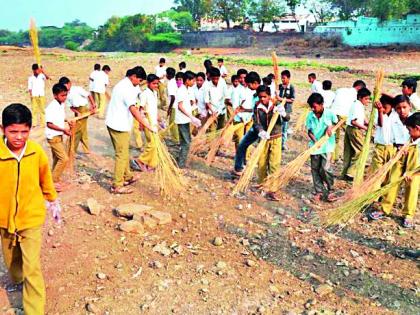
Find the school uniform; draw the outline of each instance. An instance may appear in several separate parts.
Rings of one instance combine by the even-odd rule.
[[[223,76],[223,78],[227,76],[228,74],[227,68],[223,65],[220,67],[219,66],[219,70],[220,72],[222,78]]]
[[[81,87],[77,86],[72,86],[69,92],[66,100],[69,107],[73,108],[82,114],[82,115],[87,113],[90,111],[88,103],[89,103],[88,98],[90,94],[85,90]],[[89,152],[88,135],[88,117],[78,120],[75,127],[76,128],[74,144],[74,148],[68,148],[77,152],[78,145],[81,142],[85,152]]]
[[[320,81],[316,80],[314,81],[313,82],[311,86],[311,93],[317,93],[321,94],[323,90],[322,83]]]
[[[337,115],[339,120],[347,120],[352,104],[357,100],[357,90],[354,88],[341,88],[336,90],[334,100],[331,106],[333,113]],[[333,156],[333,161],[338,161],[340,154],[340,148],[339,143],[343,133],[345,133],[346,125],[344,125],[336,130],[336,143],[335,150]]]
[[[417,93],[412,93],[409,97],[410,102],[414,111],[420,111],[420,98]]]
[[[408,130],[397,115],[392,121],[391,127],[394,146],[400,147],[408,143],[410,143],[407,154],[402,156],[399,161],[395,163],[390,172],[389,178],[389,182],[393,182],[399,179],[405,173],[416,168],[420,165],[419,154],[420,138],[413,142],[410,138]],[[417,207],[420,183],[420,176],[413,176],[411,182],[404,181],[405,187],[405,200],[403,210],[403,216],[410,219],[414,217]],[[382,199],[381,206],[384,213],[389,215],[392,211],[393,206],[397,198],[400,187],[400,184],[393,186]]]
[[[169,118],[170,132],[172,139],[175,143],[179,143],[179,137],[178,128],[176,124],[175,123],[175,102],[174,102],[172,111]],[[176,96],[178,88],[175,78],[170,79],[167,84],[167,88],[168,100],[170,101],[172,97],[176,98]]]
[[[280,84],[279,91],[279,96],[282,98],[295,99],[295,90],[294,86],[289,83],[287,86],[281,85]],[[285,121],[282,126],[282,145],[283,149],[285,148],[288,137],[288,132],[287,134],[289,123],[289,121]],[[286,113],[291,114],[293,110],[293,102],[286,102],[285,107]]]
[[[45,107],[46,103],[45,94],[45,86],[46,76],[41,72],[38,76],[33,75],[28,78],[28,89],[31,95],[31,107],[34,127],[39,125],[44,127],[45,123]]]
[[[325,144],[311,155],[311,170],[315,192],[318,193],[322,193],[324,197],[327,197],[329,193],[333,190],[334,181],[334,177],[331,165],[332,152],[334,152],[335,144],[335,135],[331,135]],[[334,113],[328,109],[324,108],[324,111],[319,119],[311,110],[306,120],[306,129],[313,134],[316,140],[321,139],[326,133],[327,128],[337,123],[338,119]],[[316,143],[311,140],[309,144],[311,148]]]
[[[190,98],[187,87],[183,85],[178,88],[174,105],[175,109],[175,122],[178,128],[180,147],[178,158],[178,166],[181,168],[185,168],[189,152],[191,140],[191,136],[190,127],[191,120],[189,116],[186,116],[183,112],[179,110],[179,104],[182,103],[182,107],[187,113],[192,114],[192,109],[191,105]]]
[[[259,98],[255,95],[255,91],[248,88],[244,88],[241,84],[239,86],[231,91],[231,101],[233,105],[234,110],[240,106],[245,109],[250,110],[250,112],[241,112],[235,115],[233,122],[235,124],[242,124],[243,126],[236,129],[233,135],[233,140],[235,144],[235,149],[237,150],[239,144],[242,139],[247,131],[249,131],[253,124],[252,120],[253,112],[255,105]],[[247,158],[249,158],[250,150],[247,150]]]
[[[51,148],[53,161],[52,168],[52,174],[54,182],[59,182],[69,160],[66,148],[63,141],[63,131],[59,131],[51,129],[47,125],[45,129],[45,134],[48,142]],[[65,104],[61,104],[55,99],[46,107],[45,114],[46,124],[51,123],[61,128],[65,129]]]
[[[226,121],[226,108],[225,101],[228,96],[228,92],[226,82],[221,77],[216,87],[211,81],[206,85],[205,102],[211,105],[218,115],[218,118],[215,124],[211,126],[210,130],[213,131],[222,129],[225,125]]]
[[[353,178],[356,172],[357,162],[359,158],[363,147],[364,141],[365,136],[363,130],[356,127],[352,125],[352,121],[356,120],[359,125],[364,125],[365,118],[364,105],[357,99],[353,104],[350,109],[349,115],[346,122],[346,127],[344,143],[344,158],[343,165],[342,176],[348,176]]]
[[[103,118],[105,113],[106,103],[106,88],[109,84],[109,78],[107,74],[103,71],[94,71],[91,75],[91,87],[90,85],[91,92],[97,106],[98,113],[100,118]]]
[[[143,147],[143,143],[142,132],[143,128],[138,121],[134,119],[133,121],[133,125],[131,133],[134,136],[135,146],[138,149],[142,149]],[[137,88],[138,92],[137,99],[136,107],[139,108],[140,96],[144,89],[143,90],[142,87],[146,86],[144,85],[141,87],[139,85]]]
[[[151,126],[158,127],[158,99],[157,92],[147,88],[140,96],[140,107],[145,113]],[[146,139],[146,145],[142,154],[140,155],[139,160],[142,163],[152,168],[156,167],[158,163],[157,149],[156,144],[152,135],[151,131],[146,128],[145,127],[144,132]]]
[[[323,96],[324,102],[324,108],[329,109],[331,109],[333,102],[335,98],[335,94],[333,91],[329,90],[322,90],[321,95]]]
[[[290,120],[290,115],[286,113],[286,117],[279,116],[270,134],[270,138],[265,145],[262,153],[258,162],[258,182],[261,183],[271,174],[275,173],[280,167],[281,162],[282,130],[282,122]],[[271,101],[267,106],[261,103],[257,103],[254,112],[254,127],[258,135],[262,130],[267,131],[274,114],[274,105]]]
[[[200,119],[203,118],[207,117],[208,113],[205,102],[205,90],[204,86],[203,86],[199,88],[198,87],[196,84],[193,88],[195,100],[197,107],[198,113],[200,117]]]
[[[166,87],[166,81],[163,77],[163,79],[160,79],[158,87],[159,109],[165,110],[167,106]],[[166,76],[166,71],[167,67],[158,65],[155,68],[155,75],[161,78],[162,76]]]
[[[46,216],[45,199],[49,201],[55,201],[57,197],[50,170],[47,156],[40,145],[28,139],[23,150],[19,156],[8,149],[6,138],[0,138],[0,172],[5,180],[0,181],[0,228],[0,232],[4,262],[14,284],[23,283],[23,307],[25,314],[38,315],[45,315],[45,287],[42,273],[40,256],[42,241],[42,231]]]
[[[115,151],[115,157],[114,180],[113,184],[115,188],[123,186],[124,182],[130,180],[133,176],[129,164],[129,150],[130,132],[132,129],[134,119],[130,111],[130,107],[136,105],[139,92],[139,88],[134,86],[130,80],[126,77],[116,84],[113,90],[110,102],[108,106],[105,122]]]

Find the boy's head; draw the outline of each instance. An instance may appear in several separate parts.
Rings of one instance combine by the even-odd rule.
[[[248,73],[249,72],[245,69],[242,69],[242,68],[237,71],[237,76],[239,77],[239,81],[241,85],[246,86],[246,84],[245,80],[246,76]]]
[[[218,66],[221,67],[224,63],[224,59],[220,58],[218,60]]]
[[[394,98],[395,109],[398,114],[400,118],[400,119],[404,120],[408,118],[410,114],[411,110],[411,105],[409,100],[407,96],[403,95],[399,95]]]
[[[366,83],[364,81],[360,80],[356,80],[353,84],[353,88],[357,90],[358,91],[363,88],[366,88]]]
[[[260,85],[256,90],[256,92],[258,96],[261,103],[267,106],[269,103],[271,99],[271,91],[269,86],[265,85]]]
[[[380,104],[381,102],[385,114],[389,114],[394,106],[394,99],[391,97],[387,95],[382,95],[380,99]]]
[[[307,102],[308,104],[311,108],[314,114],[322,114],[324,110],[324,100],[322,95],[318,93],[312,93],[308,99]]]
[[[267,77],[271,79],[273,81],[275,79],[275,75],[272,73],[268,74]]]
[[[198,88],[201,88],[203,85],[206,79],[206,77],[204,73],[202,72],[198,72],[196,75],[196,83]]]
[[[186,87],[192,87],[194,85],[196,76],[192,71],[186,71],[183,75],[183,82]]]
[[[158,77],[154,74],[149,74],[147,77],[147,84],[148,88],[154,91],[156,91],[158,89],[159,81],[159,77]]]
[[[415,141],[420,138],[420,112],[417,112],[408,117],[405,123],[406,126],[409,131],[411,138]]]
[[[322,86],[324,91],[328,91],[331,90],[332,86],[332,81],[328,80],[324,80],[322,83]]]
[[[272,80],[270,78],[266,77],[265,77],[262,79],[263,85],[270,86],[272,84]]]
[[[101,69],[101,68],[100,64],[95,64],[94,67],[95,72],[96,71],[100,71]]]
[[[61,104],[65,102],[67,98],[68,91],[67,87],[64,84],[58,83],[53,86],[52,90],[54,98]]]
[[[370,100],[371,92],[366,88],[361,88],[359,91],[358,89],[357,98],[364,106],[368,106],[370,102]]]
[[[239,81],[239,77],[237,75],[233,75],[231,78],[231,82],[234,87],[235,87],[239,86],[240,82]]]
[[[168,80],[170,80],[174,78],[176,73],[176,70],[174,68],[170,67],[169,66],[166,70],[166,76]]]
[[[288,70],[283,70],[281,73],[281,80],[283,85],[288,85],[290,81],[291,75],[290,71]]]
[[[403,81],[401,87],[402,85],[402,94],[407,96],[411,96],[412,94],[416,92],[417,85],[417,81],[413,78],[408,78]]]
[[[313,83],[316,79],[316,74],[314,73],[310,73],[308,76],[308,81],[309,83]]]
[[[126,75],[132,83],[135,86],[139,86],[142,81],[146,80],[147,75],[143,67],[139,66],[137,66],[133,68],[128,70],[126,74]]]
[[[7,145],[12,151],[16,151],[21,150],[24,146],[29,137],[30,130],[32,126],[32,115],[30,110],[24,105],[15,103],[9,105],[3,110],[2,117],[2,128],[4,135],[7,140]]]
[[[166,61],[166,59],[164,58],[160,58],[159,61],[159,66],[163,67],[165,65]]]
[[[60,84],[64,84],[62,85],[66,86],[67,90],[69,91],[72,85],[72,84],[69,78],[65,77],[62,77],[60,78],[58,83]]]
[[[206,59],[203,64],[207,72],[212,66],[212,61],[210,59]]]
[[[32,69],[33,73],[35,76],[39,75],[42,71],[42,70],[39,65],[35,63],[35,64],[32,65]]]
[[[103,71],[107,74],[112,71],[111,70],[111,69],[109,65],[105,65],[102,67],[102,71]]]
[[[257,90],[257,89],[260,85],[261,79],[258,73],[251,71],[246,76],[245,81],[248,87],[252,90]]]
[[[178,87],[182,86],[184,81],[184,73],[182,72],[177,72],[175,76],[176,83]]]
[[[182,61],[184,62],[180,62],[179,65],[179,69],[181,70],[186,69],[186,62]]]
[[[220,78],[221,74],[219,69],[214,67],[211,67],[209,70],[209,76],[212,83],[216,86],[217,86]]]

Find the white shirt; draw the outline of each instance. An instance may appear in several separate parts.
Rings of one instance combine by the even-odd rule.
[[[313,81],[313,82],[311,86],[311,92],[314,93],[322,93],[323,89],[322,87],[322,83],[320,81],[317,80]]]
[[[196,84],[194,87],[194,93],[197,106],[199,114],[202,116],[207,116],[208,113],[206,108],[205,97],[204,99],[205,90],[204,85],[200,88],[196,87],[198,86]]]
[[[346,123],[349,126],[353,126],[352,123],[353,120],[356,120],[357,123],[361,125],[364,125],[365,117],[365,112],[364,105],[358,100],[356,100],[352,105],[350,109],[350,110]]]
[[[179,87],[177,91],[176,98],[174,106],[176,110],[175,115],[175,123],[178,124],[186,124],[191,122],[191,119],[182,112],[179,109],[179,103],[183,102],[182,103],[182,106],[185,111],[190,114],[192,114],[192,110],[191,106],[190,97],[186,86],[184,85],[183,85]]]
[[[150,123],[154,126],[157,126],[158,122],[158,101],[157,92],[148,88],[140,94],[140,102],[139,106],[143,108],[146,113]]]
[[[196,102],[195,96],[195,92],[194,89],[196,86],[196,84],[195,83],[192,87],[188,87],[187,89],[190,101],[192,107],[192,111],[197,110],[198,110],[198,106]]]
[[[177,91],[178,87],[177,86],[176,80],[177,79],[173,78],[172,79],[168,81],[167,88],[167,92],[169,100],[171,96],[176,96]]]
[[[247,123],[252,120],[253,112],[257,98],[255,97],[256,91],[252,90],[251,89],[247,87],[248,88],[244,88],[244,101],[241,106],[245,109],[253,110],[250,112],[243,112],[239,113],[234,117],[235,121],[241,121],[245,123]]]
[[[356,89],[352,88],[341,88],[336,90],[335,96],[331,109],[336,115],[341,116],[348,117],[351,105],[357,100],[357,93]]]
[[[140,91],[140,87],[135,87],[129,79],[130,78],[126,77],[116,84],[112,92],[111,100],[108,105],[105,123],[110,128],[114,130],[123,132],[127,132],[131,131],[133,123],[133,117],[129,109],[131,105],[136,105],[138,96]]]
[[[166,76],[166,69],[168,69],[164,66],[157,65],[155,68],[155,75],[159,77],[160,78],[163,76]],[[160,80],[161,83],[162,81],[162,84],[165,80],[165,78],[161,79]]]
[[[107,74],[103,71],[97,71],[96,75],[95,73],[94,75],[92,84],[91,89],[92,92],[103,94],[106,92],[106,86],[109,85],[109,78]]]
[[[28,82],[28,90],[31,90],[31,95],[32,97],[36,97],[45,96],[45,86],[46,76],[42,73],[41,73],[37,76],[33,75],[29,77]]]
[[[219,69],[221,76],[227,75],[228,73],[228,72],[225,66],[223,64],[220,68],[219,66]]]
[[[86,90],[79,86],[72,86],[68,94],[67,99],[66,101],[70,108],[71,107],[79,107],[88,105],[88,97],[90,94]]]
[[[333,91],[329,90],[323,90],[321,94],[323,96],[324,100],[324,108],[331,109],[335,97],[335,93]]]
[[[398,114],[393,116],[393,118],[391,122],[391,126],[393,143],[399,145],[403,145],[409,142],[411,138],[408,130],[401,120],[400,119]]]
[[[208,85],[206,86],[205,101],[206,103],[210,103],[214,110],[218,112],[220,113],[218,114],[225,114],[226,112],[225,100],[228,96],[227,85],[225,81],[225,80],[220,79],[217,86],[216,86],[210,81]]]
[[[409,97],[410,101],[410,102],[414,111],[420,111],[420,98],[417,93],[414,93]]]
[[[45,111],[45,115],[46,123],[51,123],[63,129],[65,128],[65,106],[64,104],[60,104],[57,100],[53,100],[46,108]],[[47,139],[51,139],[56,136],[62,136],[64,133],[61,131],[59,131],[48,128],[48,124],[45,129],[45,134]]]
[[[181,69],[180,72],[184,73],[188,70],[185,68],[183,69]]]
[[[96,78],[96,77],[100,71],[101,70],[94,70],[94,72],[93,70],[89,76],[89,91],[91,92],[93,91],[94,81]]]
[[[239,84],[237,87],[231,86],[228,91],[229,98],[232,104],[232,106],[234,110],[240,106],[241,104],[245,99],[245,88],[241,85]]]
[[[25,142],[24,148],[22,150],[19,155],[17,155],[8,148],[10,147],[7,147],[7,138],[4,138],[4,142],[9,151],[18,162],[20,162],[24,155],[27,147],[27,142]]]
[[[378,114],[376,111],[375,122],[375,131],[374,142],[375,144],[388,145],[392,145],[393,143],[393,139],[392,132],[391,128],[392,122],[394,119],[398,118],[398,114],[393,110],[392,110],[389,115],[385,114],[383,114],[383,118],[382,127],[378,125]]]
[[[270,87],[270,92],[272,97],[275,97],[276,95],[276,85],[274,81],[274,78],[273,81],[269,87]]]

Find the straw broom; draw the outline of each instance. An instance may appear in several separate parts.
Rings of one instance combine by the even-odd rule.
[[[363,194],[359,196],[354,199],[348,201],[338,208],[332,209],[328,211],[323,215],[321,219],[324,227],[340,224],[344,224],[348,222],[353,218],[361,211],[365,210],[367,206],[368,206],[381,197],[387,194],[390,189],[398,185],[408,177],[413,176],[419,176],[420,167],[413,170],[408,172],[404,175],[398,179],[378,189]]]
[[[360,157],[357,162],[356,173],[354,177],[353,183],[353,187],[359,186],[363,181],[364,174],[365,170],[365,166],[368,158],[371,138],[372,133],[376,114],[377,111],[374,104],[378,101],[381,95],[382,86],[384,78],[384,72],[381,68],[377,73],[372,104],[372,110],[370,116],[369,122],[368,129],[365,136],[363,147],[361,152]]]
[[[204,125],[200,128],[197,134],[192,140],[190,147],[190,155],[193,155],[201,151],[202,147],[210,142],[215,138],[219,131],[213,132],[206,134],[206,132],[211,125],[217,120],[217,116],[215,115],[211,115],[207,120]]]
[[[296,125],[295,127],[296,131],[302,131],[304,130],[304,126],[308,115],[310,111],[310,108],[307,106],[306,105],[303,109],[303,111],[298,118],[297,122],[296,120]]]
[[[32,18],[30,21],[30,26],[29,33],[30,39],[33,49],[36,62],[40,67],[41,65],[41,55],[39,47],[38,34],[38,32],[36,26],[35,20]]]
[[[325,144],[330,137],[326,134],[320,139],[310,148],[303,152],[296,158],[292,161],[286,165],[282,167],[276,172],[272,174],[267,178],[263,184],[264,188],[269,191],[276,192],[283,187],[286,186],[289,181],[298,174],[299,171],[303,166],[312,154]],[[332,129],[332,134],[345,123],[345,120],[340,120]]]

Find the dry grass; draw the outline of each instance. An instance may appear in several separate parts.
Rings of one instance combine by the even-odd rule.
[[[39,65],[41,65],[41,55],[39,47],[38,34],[38,33],[34,19],[31,19],[30,24],[29,35],[30,39],[33,49],[36,62]]]

